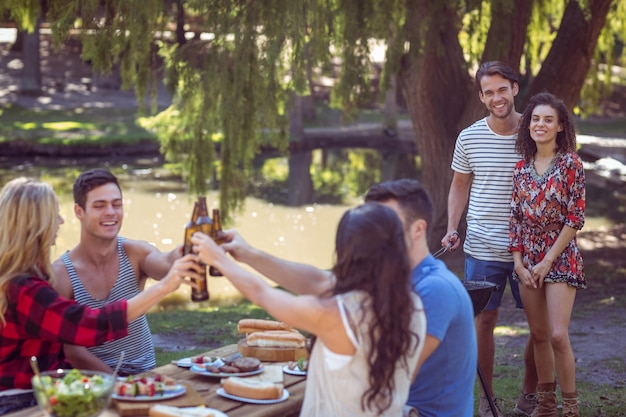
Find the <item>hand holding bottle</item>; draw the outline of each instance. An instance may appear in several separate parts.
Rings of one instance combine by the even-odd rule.
[[[209,236],[203,233],[194,233],[191,239],[193,246],[192,248],[193,252],[197,254],[200,262],[215,267],[219,270],[219,265],[227,256],[225,251]]]

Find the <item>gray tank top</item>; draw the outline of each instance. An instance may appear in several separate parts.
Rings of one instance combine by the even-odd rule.
[[[156,362],[152,337],[146,316],[142,315],[129,324],[128,336],[123,338],[107,342],[98,346],[88,348],[89,351],[113,369],[117,365],[121,351],[125,352],[124,361],[120,369],[120,375],[136,374],[156,368]],[[84,287],[73,266],[67,252],[63,254],[61,258],[65,266],[71,281],[75,300],[80,304],[86,305],[92,308],[100,308],[112,302],[131,298],[139,293],[138,281],[127,255],[123,248],[124,237],[118,237],[119,276],[106,299],[96,299],[91,296]]]

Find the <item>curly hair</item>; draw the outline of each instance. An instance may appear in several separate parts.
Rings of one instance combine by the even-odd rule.
[[[369,328],[369,336],[370,345],[374,351],[369,355],[369,388],[364,394],[361,401],[362,410],[376,406],[381,415],[391,404],[391,400],[394,389],[393,377],[398,359],[402,358],[401,366],[408,370],[406,356],[412,346],[416,347],[420,337],[410,329],[412,317],[415,312],[410,279],[411,268],[401,221],[392,209],[377,203],[367,203],[345,212],[338,226],[336,240],[336,265],[331,269],[337,280],[332,294],[341,294],[356,290],[364,291],[368,296],[372,310],[374,321]]]
[[[58,203],[57,198],[52,188],[48,184],[23,177],[10,180],[0,191],[0,255],[0,320],[2,324],[6,323],[4,315],[7,307],[6,291],[8,284],[12,279],[25,274],[51,280],[52,276],[50,253],[55,240],[59,224]]]
[[[547,92],[543,92],[535,95],[531,98],[519,121],[517,138],[516,143],[516,150],[523,158],[526,162],[530,162],[537,151],[537,146],[530,133],[530,125],[534,108],[540,105],[547,105],[551,107],[556,111],[558,119],[558,123],[562,125],[562,131],[557,132],[556,141],[556,153],[576,152],[576,133],[573,118],[562,100]]]
[[[85,205],[86,205],[87,194],[92,190],[103,185],[110,183],[114,183],[121,192],[121,188],[118,182],[117,177],[108,170],[98,168],[85,171],[79,175],[74,184],[73,191],[74,202],[79,205],[82,209],[86,209]]]

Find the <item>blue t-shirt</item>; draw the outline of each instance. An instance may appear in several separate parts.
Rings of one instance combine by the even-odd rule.
[[[411,386],[408,404],[418,409],[420,417],[472,417],[474,405],[474,388],[477,366],[477,345],[472,304],[469,294],[458,277],[448,270],[444,263],[430,255],[412,270],[412,280],[415,290],[422,298],[427,320],[427,335],[435,337],[440,341],[439,345],[421,367],[415,381]]]

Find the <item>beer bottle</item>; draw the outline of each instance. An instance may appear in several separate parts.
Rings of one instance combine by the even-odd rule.
[[[212,209],[212,221],[213,225],[211,238],[219,245],[224,242],[222,235],[222,229],[220,211],[219,209]],[[210,276],[224,276],[218,269],[211,266],[209,269]]]
[[[200,196],[196,204],[197,206],[197,210],[195,222],[189,224],[185,232],[185,250],[189,250],[190,253],[192,245],[190,240],[192,235],[196,232],[201,232],[211,236],[212,234],[212,222],[209,216],[206,201],[206,197]],[[201,279],[196,281],[198,288],[192,288],[191,296],[191,300],[197,302],[209,300],[209,295],[206,276],[206,265],[201,264],[205,269]]]
[[[186,255],[192,252],[192,247],[191,238],[194,232],[196,231],[194,226],[197,221],[198,217],[198,202],[195,202],[190,221],[186,224],[185,228],[185,232],[183,248],[183,255]]]

